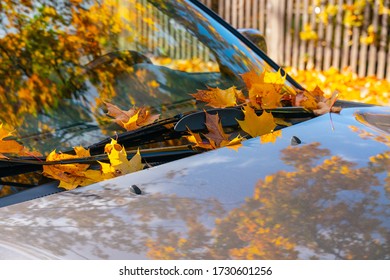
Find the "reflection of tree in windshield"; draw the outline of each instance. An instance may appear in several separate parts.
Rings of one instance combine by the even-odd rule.
[[[58,125],[67,126],[66,120],[62,123],[55,118],[62,118],[62,114],[57,114],[58,108],[62,106],[66,107],[68,118],[82,120],[79,108],[67,108],[64,99],[79,98],[78,94],[84,89],[78,85],[84,82],[83,78],[74,79],[84,72],[82,64],[99,56],[108,48],[115,48],[116,38],[122,29],[129,28],[125,21],[120,18],[114,9],[114,2],[106,1],[102,3],[95,1],[67,1],[56,2],[50,1],[1,1],[0,21],[0,45],[0,102],[4,105],[0,114],[0,120],[18,130],[21,136],[46,132],[56,129]]]
[[[20,2],[7,0],[1,2],[0,21],[0,103],[6,104],[0,114],[0,120],[11,129],[16,129],[18,138],[27,146],[46,153],[55,148],[68,149],[76,145],[89,145],[99,140],[102,132],[112,135],[117,127],[107,127],[108,122],[104,115],[103,101],[109,101],[128,109],[133,105],[154,107],[164,117],[193,109],[192,103],[182,106],[183,101],[190,99],[189,93],[211,86],[231,85],[233,81],[225,80],[218,72],[189,74],[153,64],[146,56],[165,56],[168,50],[176,59],[178,54],[188,59],[197,58],[198,52],[221,52],[211,54],[224,68],[227,75],[233,70],[236,83],[238,75],[248,69],[241,61],[253,59],[248,56],[238,58],[227,54],[242,51],[236,46],[230,46],[219,33],[199,12],[188,9],[187,3],[180,1],[165,2],[161,1],[153,1],[154,6],[146,1],[129,0],[119,2],[110,0],[100,1],[95,0],[77,1],[70,0],[58,2],[41,0]],[[188,13],[194,20],[184,21],[178,18],[183,12]],[[196,28],[191,30],[194,21],[198,22]],[[192,57],[187,57],[188,50]],[[160,10],[164,10],[167,14],[163,14]],[[233,66],[237,68],[227,69]]]

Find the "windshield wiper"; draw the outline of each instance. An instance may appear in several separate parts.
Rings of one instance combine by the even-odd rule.
[[[229,127],[238,125],[237,120],[244,120],[244,114],[240,106],[230,108],[212,109],[204,111],[200,111],[192,113],[182,117],[176,124],[174,128],[176,132],[186,132],[188,127],[192,131],[205,130],[206,128],[205,121],[206,123],[206,117],[205,112],[212,114],[218,114],[220,120],[223,127]],[[279,108],[271,109],[266,109],[266,111],[271,113],[275,118],[279,118],[288,119],[292,124],[296,121],[302,121],[302,119],[307,119],[311,118],[315,116],[312,112],[306,110],[302,107],[283,107]],[[264,111],[262,110],[256,110],[256,114],[259,115]]]
[[[232,108],[213,109],[182,114],[167,119],[161,120],[135,130],[121,133],[113,137],[109,137],[86,148],[90,150],[91,156],[89,157],[63,160],[59,161],[46,161],[44,157],[17,157],[5,159],[0,159],[0,178],[10,176],[41,170],[43,165],[68,164],[80,163],[85,164],[96,164],[97,161],[108,161],[108,157],[104,152],[104,148],[106,144],[110,143],[113,138],[127,149],[132,147],[137,148],[141,146],[174,139],[179,139],[183,136],[188,134],[188,128],[192,131],[203,131],[207,129],[205,123],[206,118],[205,113],[214,114],[218,114],[223,127],[231,127],[238,126],[237,120],[244,120],[244,115],[240,106]],[[201,152],[188,145],[171,146],[156,148],[151,148],[141,149],[141,153],[143,161],[151,166],[190,156]],[[274,117],[287,119],[292,123],[311,118],[315,115],[301,107],[283,107],[281,108],[265,110],[274,114]],[[136,149],[127,151],[129,160],[135,154]],[[256,112],[259,116],[263,110],[257,110]],[[73,150],[65,153],[74,154]]]

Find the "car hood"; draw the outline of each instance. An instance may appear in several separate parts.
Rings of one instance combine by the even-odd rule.
[[[388,133],[390,108],[371,107],[367,108],[344,109],[340,114],[325,115],[287,128],[264,137],[247,140],[237,150],[224,148],[183,159],[71,191],[64,192],[6,207],[0,209],[0,258],[77,259],[300,259],[390,259],[390,180],[389,176],[390,138]]]

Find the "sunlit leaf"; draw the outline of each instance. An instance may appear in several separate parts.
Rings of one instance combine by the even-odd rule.
[[[236,135],[232,140],[232,134],[228,134],[224,132],[222,125],[219,118],[218,114],[213,115],[205,112],[206,120],[205,124],[209,133],[204,134],[205,140],[199,133],[194,133],[188,129],[189,136],[187,136],[187,139],[198,147],[205,149],[215,149],[220,147],[224,147],[226,146],[231,148],[236,149],[241,146],[241,142],[243,139],[240,135]]]
[[[105,102],[108,111],[107,115],[108,115],[114,118],[116,123],[124,128],[128,131],[134,130],[146,125],[150,124],[154,122],[159,118],[159,114],[152,115],[149,109],[144,107],[138,108],[135,107],[128,110],[129,111],[122,110],[116,106],[110,103]]]
[[[254,137],[266,134],[272,132],[276,126],[276,124],[272,115],[273,114],[263,111],[262,115],[258,116],[252,107],[248,106],[244,106],[243,110],[244,114],[244,121],[238,121],[239,125],[240,125],[241,129],[248,133],[252,137]]]
[[[207,90],[198,90],[196,94],[191,94],[196,100],[204,102],[209,106],[215,108],[223,108],[228,107],[235,106],[237,97],[242,98],[242,93],[234,87],[231,87],[225,90],[217,88],[210,88]]]

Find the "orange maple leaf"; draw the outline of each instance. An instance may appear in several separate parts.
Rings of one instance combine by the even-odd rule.
[[[336,101],[338,97],[338,93],[336,90],[329,99],[325,97],[323,92],[317,84],[314,90],[310,91],[303,91],[298,93],[295,98],[295,105],[304,107],[304,108],[312,111],[316,115],[322,115],[330,112],[339,113],[342,109],[339,107],[335,107],[333,106]]]
[[[265,83],[264,82],[265,71],[264,71],[260,74],[253,70],[250,71],[240,75],[241,76],[245,84],[248,89],[253,88],[251,87],[255,84],[261,83]]]
[[[281,101],[283,94],[283,90],[286,77],[281,75],[280,68],[278,72],[272,72],[265,70],[260,74],[252,70],[252,71],[242,74],[242,78],[248,89],[248,92],[250,105],[257,109],[267,109],[281,107]]]
[[[132,108],[127,111],[121,109],[111,103],[105,102],[108,110],[107,115],[108,115],[114,118],[116,123],[128,131],[134,130],[146,125],[150,124],[154,122],[158,119],[160,115],[156,114],[152,115],[149,109],[145,107],[136,108],[136,107]]]
[[[206,90],[198,90],[196,94],[191,94],[196,100],[204,102],[209,106],[215,108],[222,108],[234,106],[237,104],[237,99],[240,103],[245,98],[240,90],[237,90],[234,86],[224,90],[219,88],[210,88],[210,87]]]
[[[9,154],[22,155],[28,155],[33,154],[33,153],[29,153],[28,149],[14,140],[4,140],[4,138],[6,138],[10,136],[12,136],[12,132],[4,128],[2,123],[0,123],[0,158],[7,158],[3,153]],[[34,156],[35,155],[41,155],[38,153],[34,153]]]

